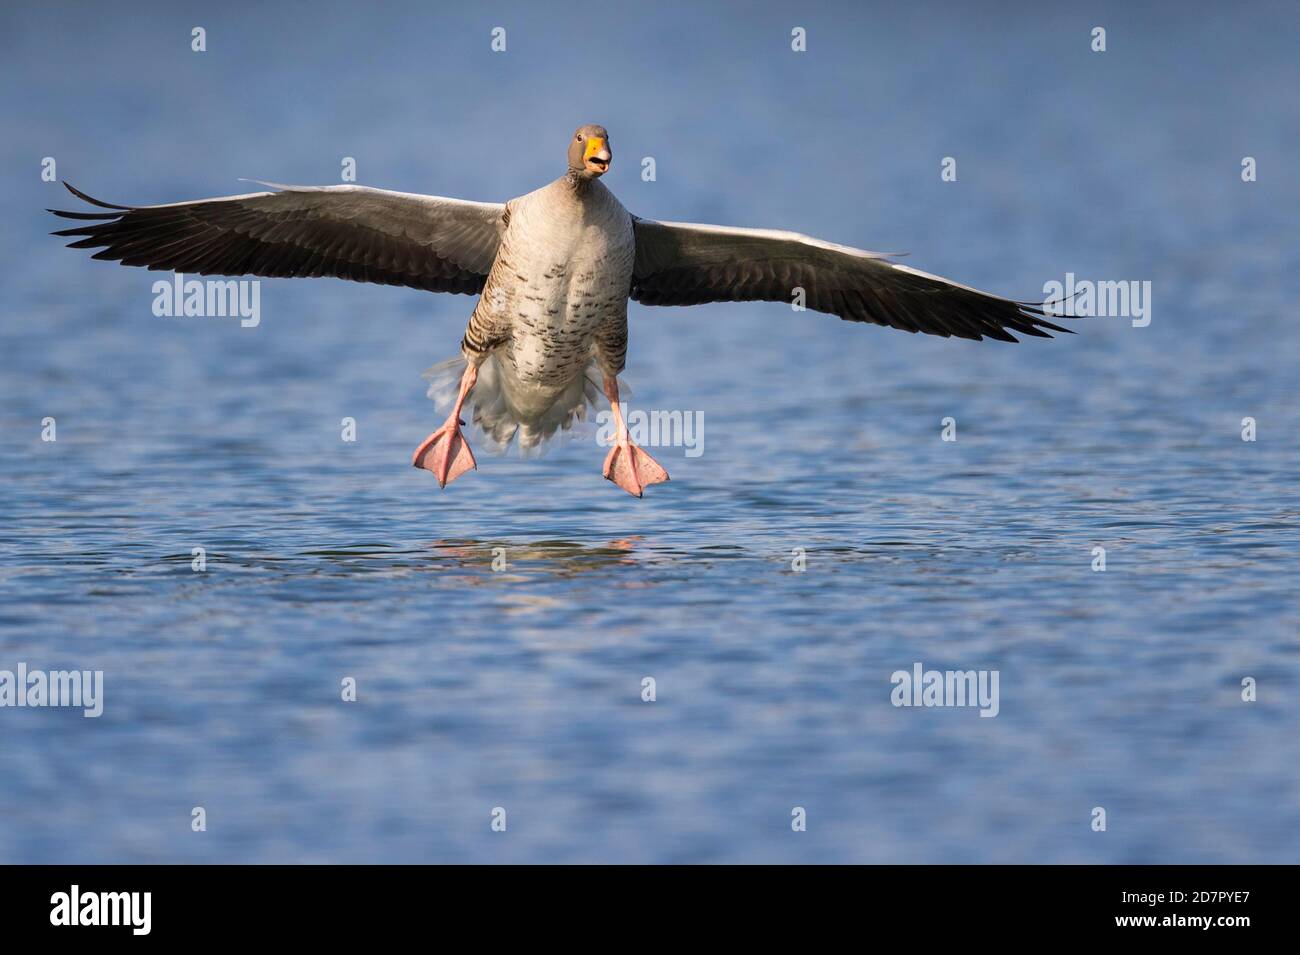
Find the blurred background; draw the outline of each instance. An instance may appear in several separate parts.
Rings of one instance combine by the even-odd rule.
[[[1295,862],[1300,848],[1296,455],[1299,98],[1295,5],[940,3],[262,4],[9,4],[1,13],[0,234],[0,668],[103,669],[104,716],[57,709],[0,709],[0,862]],[[761,304],[630,310],[633,406],[701,413],[705,453],[655,452],[673,477],[637,502],[600,478],[604,449],[576,440],[535,461],[489,457],[446,492],[408,464],[411,450],[441,419],[424,395],[423,368],[455,354],[473,299],[325,280],[263,280],[260,324],[153,316],[153,274],[65,250],[44,207],[81,208],[41,167],[107,201],[144,205],[247,191],[236,177],[330,185],[351,156],[361,184],[487,201],[524,194],[562,173],[567,138],[585,121],[609,127],[615,157],[606,182],[638,216],[789,229],[868,249],[910,252],[907,264],[1018,299],[1038,299],[1053,279],[1151,281],[1151,325],[1111,317],[1076,321],[1077,335],[1014,345],[949,341]],[[892,707],[890,673],[919,661],[929,668],[1000,670],[1001,713]],[[940,181],[942,158],[957,159],[957,182]],[[490,831],[493,807],[508,811],[507,832]],[[942,418],[956,419],[958,441],[940,441]],[[42,418],[57,419],[57,442],[41,441]],[[192,547],[207,549],[207,571],[191,571]],[[1258,681],[1258,702],[1241,701],[1244,677]],[[792,28],[807,30],[807,52],[791,51]],[[207,810],[207,832],[190,831],[195,806]],[[1091,831],[1093,807],[1107,810],[1107,832]],[[357,441],[340,441],[342,418],[357,421]],[[807,810],[807,832],[791,831],[794,806]]]

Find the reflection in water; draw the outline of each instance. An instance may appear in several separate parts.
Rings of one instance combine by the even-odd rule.
[[[643,560],[652,562],[654,554],[637,555],[636,548],[644,539],[635,535],[594,546],[571,540],[541,539],[532,541],[507,539],[483,540],[457,538],[438,540],[424,546],[410,547],[379,543],[363,543],[302,551],[296,556],[311,559],[317,566],[316,572],[347,576],[359,573],[379,573],[398,574],[418,571],[455,569],[483,574],[524,573],[567,577],[618,566],[634,567]],[[250,565],[262,564],[273,558],[258,557],[239,561]],[[189,555],[170,555],[165,559],[190,561]],[[231,555],[217,555],[227,561]]]

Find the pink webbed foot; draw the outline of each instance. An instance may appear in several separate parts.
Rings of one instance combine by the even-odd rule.
[[[625,445],[616,444],[610,450],[604,462],[603,471],[604,477],[634,496],[641,497],[644,488],[654,484],[668,481],[669,477],[665,469],[652,457],[637,445],[629,442]]]
[[[443,488],[465,472],[477,468],[474,456],[460,429],[464,423],[453,416],[440,428],[428,436],[416,449],[412,458],[413,466],[430,470]]]

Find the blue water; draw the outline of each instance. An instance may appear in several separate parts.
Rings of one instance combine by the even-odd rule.
[[[498,5],[480,12],[345,4],[337,7],[29,5],[0,13],[5,224],[0,242],[0,666],[104,671],[104,716],[63,709],[0,709],[0,861],[1295,862],[1300,855],[1300,506],[1296,505],[1300,111],[1294,6],[1279,2],[1188,14],[1180,7],[915,6]],[[439,422],[418,374],[456,351],[471,299],[328,281],[263,281],[260,324],[153,316],[152,275],[62,249],[43,206],[76,207],[39,164],[104,199],[142,204],[242,191],[237,176],[329,184],[353,155],[363,184],[500,200],[553,178],[571,128],[589,120],[610,127],[616,162],[606,182],[641,216],[796,229],[860,247],[911,251],[910,264],[1021,299],[1066,276],[1152,282],[1151,324],[1081,319],[1075,336],[1014,346],[914,336],[766,304],[631,310],[633,407],[688,410],[704,416],[703,454],[656,450],[673,479],[635,501],[601,479],[595,441],[574,441],[535,461],[490,457],[445,492],[407,462],[413,446]],[[890,674],[920,661],[928,668],[999,670],[1000,714],[891,706]],[[788,51],[792,26],[808,29],[808,53]],[[1107,26],[1108,52],[1089,51],[1089,30]],[[207,27],[208,52],[190,52],[192,26]],[[508,28],[507,53],[489,51],[494,25]],[[1241,157],[1257,158],[1258,182],[1241,182]],[[958,159],[958,181],[940,181],[941,157]],[[640,157],[656,157],[657,181],[640,180]],[[493,807],[507,810],[507,832],[490,831]],[[194,806],[207,810],[207,832],[190,831]],[[340,441],[342,418],[357,420],[357,441]],[[344,678],[357,680],[358,702],[340,701]],[[44,417],[57,419],[57,442],[40,440]],[[207,549],[207,571],[191,571],[193,547]],[[807,810],[807,832],[791,831],[794,806]],[[1241,701],[1243,678],[1257,680],[1258,701]]]

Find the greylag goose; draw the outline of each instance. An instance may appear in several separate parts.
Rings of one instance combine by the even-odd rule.
[[[800,301],[806,308],[846,319],[935,335],[1017,342],[1011,332],[1040,337],[1069,330],[1045,320],[1043,307],[998,297],[894,262],[890,257],[789,232],[648,220],[633,216],[601,181],[612,160],[609,134],[600,125],[583,125],[567,144],[567,173],[544,187],[505,203],[485,203],[344,185],[314,187],[266,185],[274,191],[137,208],[103,203],[64,183],[74,195],[109,212],[51,212],[81,223],[53,234],[74,238],[69,247],[100,249],[93,258],[198,275],[338,278],[479,296],[461,343],[463,366],[450,415],[414,450],[412,465],[432,471],[442,488],[478,465],[462,431],[464,405],[471,400],[474,420],[499,443],[532,447],[582,415],[596,394],[586,375],[599,372],[614,417],[615,437],[603,463],[603,475],[638,498],[646,487],[669,479],[665,469],[631,440],[620,402],[618,377],[627,356],[629,298],[646,305],[688,305],[720,301]]]

